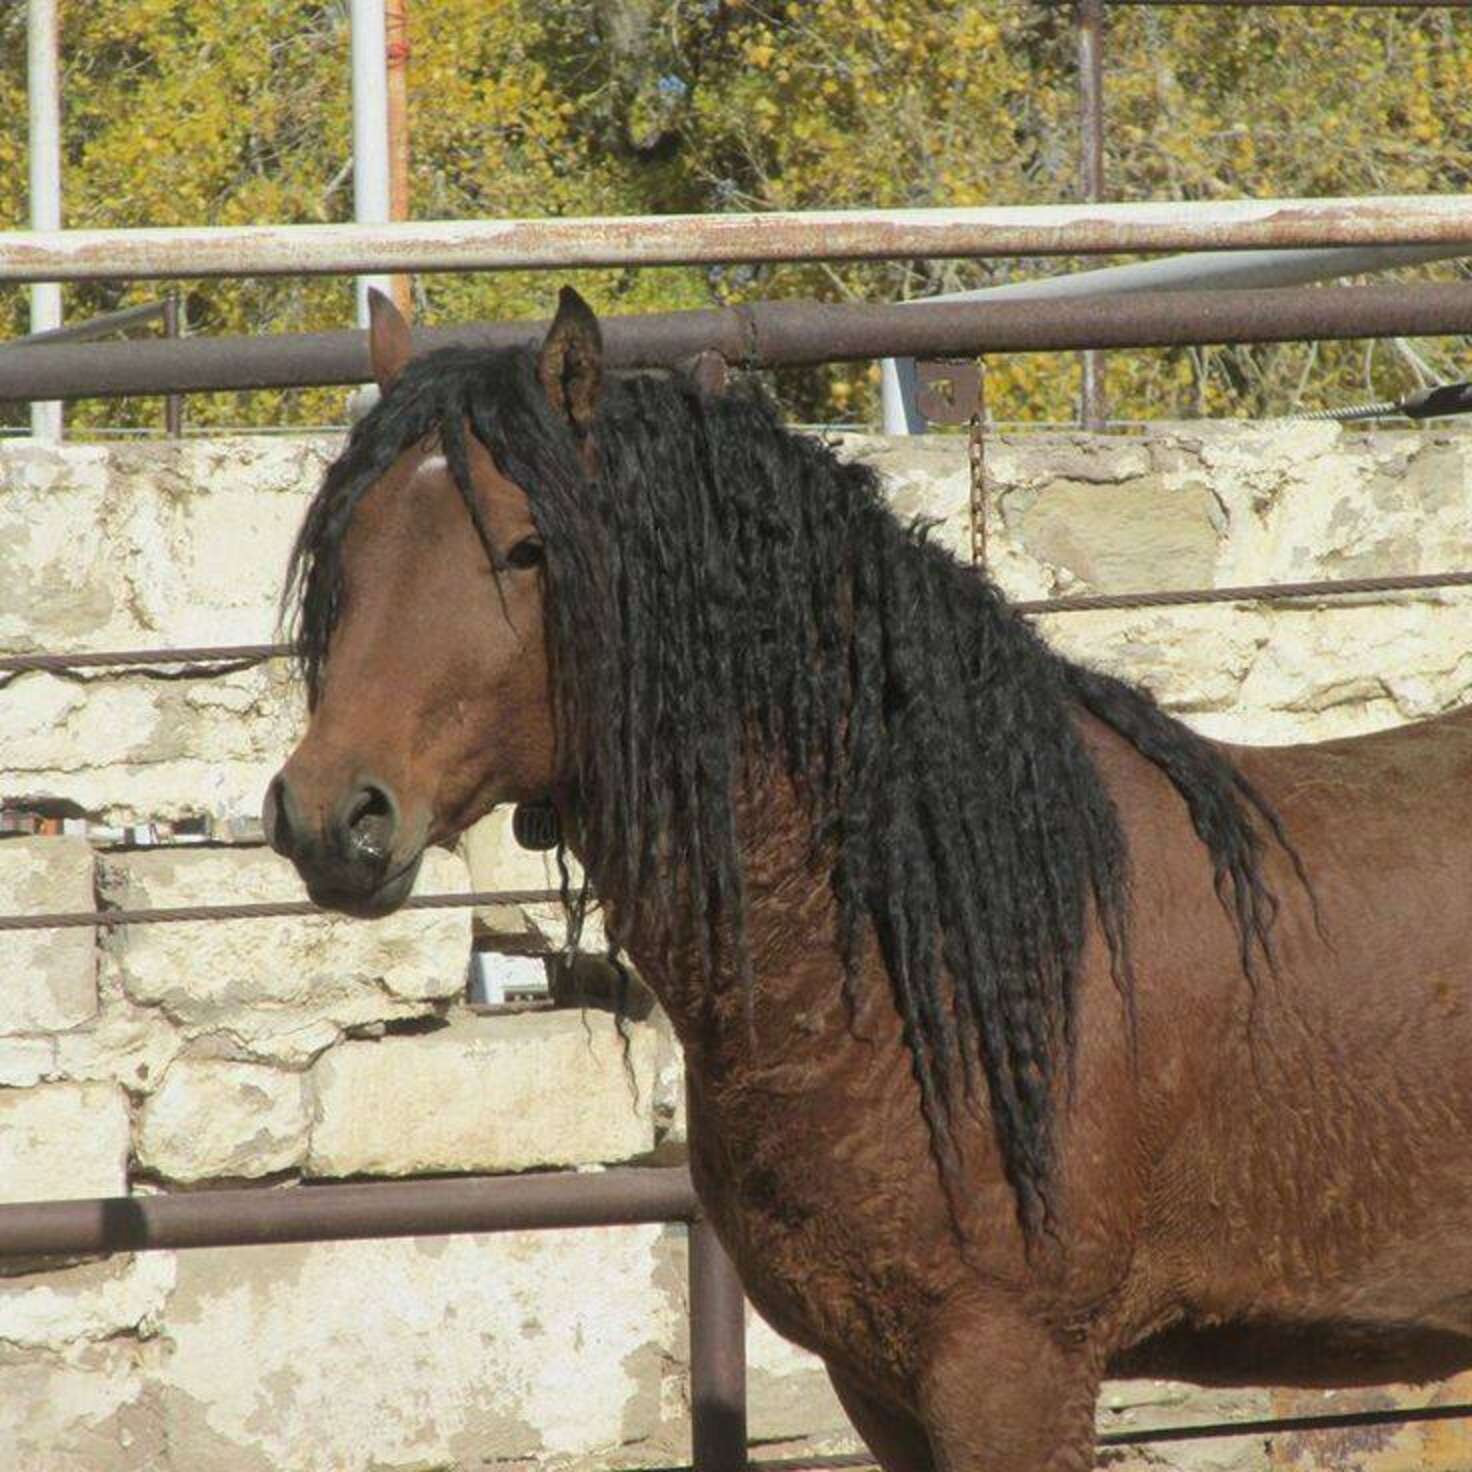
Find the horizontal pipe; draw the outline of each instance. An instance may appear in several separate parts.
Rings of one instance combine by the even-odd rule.
[[[0,350],[38,345],[52,345],[68,342],[84,342],[167,315],[168,303],[161,300],[141,304],[100,315],[86,320],[0,342]]]
[[[1298,286],[1348,276],[1453,259],[1468,253],[1465,246],[1363,247],[1316,249],[1197,252],[940,294],[917,301],[1042,301],[1154,291],[1196,291]],[[927,425],[917,409],[914,361],[886,358],[881,365],[881,397],[886,433],[922,434]]]
[[[0,232],[0,281],[79,280],[573,268],[786,261],[1104,254],[1291,246],[1472,243],[1472,200],[1462,194],[1346,198],[1141,202],[898,210],[874,210],[304,225]]]
[[[707,349],[740,366],[801,366],[893,356],[967,356],[997,352],[1134,347],[1472,333],[1472,286],[1462,284],[1136,293],[1126,298],[1048,301],[923,302],[890,306],[771,301],[732,308],[605,318],[603,326],[607,358],[613,367],[671,367]],[[356,383],[369,380],[366,333],[341,332],[30,348],[23,354],[0,354],[0,402],[46,397],[83,397]],[[498,347],[533,344],[546,332],[544,320],[414,330],[416,351],[452,344]]]
[[[564,1172],[505,1177],[450,1178],[272,1189],[234,1189],[173,1194],[0,1205],[0,1258],[316,1242],[427,1235],[630,1225],[694,1220],[698,1207],[688,1171],[682,1168],[626,1168],[601,1172]]]
[[[1270,9],[1274,8],[1355,9],[1363,8],[1416,10],[1429,9],[1472,9],[1472,0],[1102,0],[1107,5],[1113,7],[1133,6]],[[1071,7],[1077,0],[1043,0],[1048,4]]]

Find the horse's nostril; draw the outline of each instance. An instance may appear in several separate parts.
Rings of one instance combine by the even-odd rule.
[[[350,857],[360,862],[380,864],[386,862],[391,851],[398,820],[396,804],[389,790],[371,782],[364,782],[350,797],[344,813],[344,849]]]
[[[262,807],[262,825],[267,842],[273,850],[284,857],[291,858],[294,852],[295,844],[288,808],[289,803],[283,778],[279,773],[269,785]]]

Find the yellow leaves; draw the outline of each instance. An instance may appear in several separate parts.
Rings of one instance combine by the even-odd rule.
[[[1067,6],[1050,29],[1036,0],[744,0],[640,10],[679,20],[613,46],[599,27],[612,7],[581,0],[441,0],[410,7],[412,193],[420,218],[1044,202],[1077,196],[1077,69]],[[1430,13],[1169,11],[1111,6],[1104,48],[1108,191],[1118,199],[1461,190],[1472,175],[1472,30]],[[103,225],[344,219],[351,216],[348,32],[342,0],[90,0],[63,7],[69,224]],[[1097,263],[908,263],[575,273],[598,306],[629,312],[771,296],[890,300]],[[1291,393],[1305,362],[1286,348],[1229,353],[1109,354],[1106,385],[1116,414],[1242,409],[1252,394]],[[346,280],[199,284],[191,306],[207,332],[346,325],[352,308]],[[529,316],[546,310],[552,283],[537,273],[424,277],[417,283],[427,321]],[[993,359],[988,395],[1001,418],[1068,419],[1075,410],[1076,354]],[[868,364],[780,378],[789,407],[809,420],[873,412],[875,373]],[[336,412],[330,394],[201,398],[196,417],[297,416]],[[24,120],[23,7],[0,5],[0,113]],[[0,223],[20,224],[25,202],[24,126],[0,129]],[[1309,384],[1363,392],[1357,347],[1324,346]],[[78,316],[111,304],[90,287],[68,298]]]

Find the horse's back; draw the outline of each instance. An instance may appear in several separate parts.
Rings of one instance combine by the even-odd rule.
[[[1141,1261],[1155,1309],[1172,1298],[1157,1332],[1120,1364],[1137,1373],[1174,1373],[1188,1378],[1322,1383],[1437,1376],[1472,1361],[1472,1011],[1472,710],[1368,736],[1298,747],[1232,749],[1231,758],[1279,815],[1313,892],[1312,902],[1285,854],[1271,857],[1267,871],[1279,903],[1271,963],[1261,959],[1248,979],[1235,956],[1216,946],[1203,976],[1199,930],[1212,925],[1197,905],[1171,912],[1169,896],[1182,881],[1141,854],[1145,902],[1174,921],[1139,939],[1143,1025],[1182,1003],[1202,1010],[1152,1033],[1179,1050],[1153,1062],[1178,1083],[1142,1219]],[[1189,956],[1197,973],[1183,977],[1171,962]]]

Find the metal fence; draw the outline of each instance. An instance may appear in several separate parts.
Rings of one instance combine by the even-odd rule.
[[[1020,209],[451,224],[0,234],[0,281],[255,274],[335,273],[946,255],[1085,253],[1325,244],[1472,244],[1472,198],[1060,206]],[[665,1221],[689,1223],[694,1462],[704,1472],[728,1472],[747,1463],[741,1297],[734,1271],[700,1212],[686,1172],[665,1170],[242,1191],[0,1206],[0,1255],[9,1257]],[[673,362],[711,348],[735,363],[808,362],[900,352],[967,352],[1346,335],[1472,332],[1472,286],[1219,293],[1133,297],[1126,312],[1107,302],[925,308],[751,307],[724,313],[671,314],[645,325],[608,323],[614,362]],[[323,333],[256,350],[233,380],[227,362],[241,344],[129,344],[128,368],[101,348],[36,345],[0,357],[0,399],[366,379],[363,339]],[[1029,614],[1093,608],[1314,597],[1472,585],[1472,572],[1058,599],[1020,605]],[[105,652],[67,651],[0,658],[0,685],[29,672],[86,667],[181,667],[202,675],[287,653],[279,644]],[[1461,1416],[1472,1408],[1459,1406],[1111,1434],[1111,1445]],[[298,912],[295,906],[200,906],[178,911],[115,911],[0,917],[0,930],[81,925],[107,926]],[[480,341],[525,341],[536,325],[516,324],[468,333]],[[421,905],[507,901],[494,895],[424,896]]]

